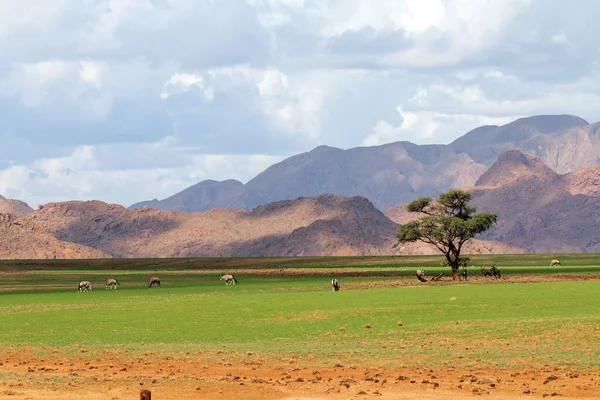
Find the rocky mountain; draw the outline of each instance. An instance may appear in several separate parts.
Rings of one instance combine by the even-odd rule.
[[[525,249],[533,253],[579,252],[600,252],[600,233],[596,233],[596,227],[600,221],[600,165],[589,167],[567,174],[558,174],[543,163],[541,159],[531,154],[525,154],[518,150],[510,150],[501,154],[493,165],[479,178],[474,186],[462,188],[472,192],[472,202],[481,212],[494,212],[498,214],[498,224],[479,238]],[[406,204],[399,204],[386,210],[385,215],[392,220],[400,224],[406,223],[418,216],[405,210]]]
[[[244,186],[241,182],[234,180],[228,180],[220,182],[212,180],[205,180],[161,201],[156,199],[139,203],[131,207],[133,209],[141,208],[147,206],[157,209],[166,210],[178,210],[188,212],[204,211],[215,208],[238,209],[247,209],[246,205],[244,201]],[[196,206],[203,203],[201,210]]]
[[[53,236],[42,229],[33,222],[24,217],[20,217],[10,214],[0,214],[0,258],[5,259],[79,259],[102,258],[111,258],[100,251],[81,245],[60,241]]]
[[[499,154],[511,149],[517,149],[537,156],[552,169],[560,173],[566,173],[599,163],[600,153],[593,145],[599,141],[598,130],[599,124],[590,124],[586,121],[578,117],[567,115],[546,115],[519,119],[503,126],[487,126],[476,129],[455,140],[449,146],[453,151],[467,153],[475,162],[490,166],[497,158]]]
[[[330,193],[347,197],[360,196],[368,198],[378,209],[383,210],[402,202],[407,202],[422,196],[436,196],[447,189],[474,185],[477,180],[496,160],[502,152],[512,149],[519,149],[536,155],[552,169],[560,173],[570,172],[600,163],[600,124],[589,124],[583,119],[568,115],[550,115],[523,118],[502,126],[485,126],[473,130],[448,145],[416,145],[409,142],[398,142],[379,146],[354,148],[346,150],[325,146],[320,146],[309,152],[296,155],[272,166],[245,184],[235,181],[204,181],[166,199],[134,204],[132,209],[148,205],[154,208],[167,210],[204,211],[215,207],[249,209],[272,202]]]
[[[25,215],[33,211],[26,203],[19,200],[12,199],[8,199],[0,195],[0,214],[12,214],[18,216]]]
[[[466,188],[472,192],[473,203],[479,210],[498,213],[498,224],[481,237],[485,239],[498,241],[511,245],[525,248],[530,252],[546,253],[559,252],[600,252],[600,232],[597,228],[600,217],[600,166],[597,165],[562,175],[555,172],[543,163],[541,159],[533,155],[514,150],[501,154],[495,164],[479,178],[474,187]]]
[[[377,209],[367,199],[360,197],[347,198],[336,195],[322,195],[277,202],[258,207],[250,211],[217,209],[191,214],[179,211],[162,211],[147,207],[135,210],[128,210],[121,206],[98,201],[50,203],[29,214],[26,219],[61,240],[95,248],[115,257],[166,257],[243,256],[373,255],[414,254],[437,254],[437,250],[422,244],[399,246],[394,238],[398,226]],[[467,250],[474,253],[504,252],[522,252],[523,250],[488,242],[477,242]]]

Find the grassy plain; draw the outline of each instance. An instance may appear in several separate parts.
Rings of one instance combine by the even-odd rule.
[[[133,352],[153,351],[165,355],[180,355],[192,352],[227,352],[227,357],[235,361],[250,351],[276,363],[294,356],[313,363],[336,361],[347,364],[366,365],[475,367],[480,366],[519,368],[532,364],[565,366],[583,369],[600,367],[600,280],[593,279],[600,271],[600,255],[581,255],[515,255],[474,257],[470,281],[419,284],[414,277],[415,268],[425,268],[430,275],[449,270],[439,267],[440,257],[383,257],[133,260],[70,261],[4,261],[0,263],[0,342],[6,348],[53,349],[65,354],[116,349]],[[496,263],[504,274],[501,281],[482,280],[478,266]],[[226,287],[218,278],[221,272],[234,272],[240,284]],[[84,279],[92,281],[96,289],[91,293],[76,293],[77,282]],[[147,277],[159,275],[164,286],[160,289],[146,289]],[[118,290],[105,290],[103,284],[108,277],[116,277],[122,285]],[[341,278],[341,292],[332,292],[328,283],[332,276]],[[548,268],[550,259],[559,257],[563,267]],[[553,275],[563,278],[549,281],[528,278]]]
[[[429,277],[449,270],[439,266],[441,257],[332,257],[127,260],[66,260],[0,261],[0,395],[16,399],[100,399],[115,400],[138,399],[140,387],[152,389],[153,398],[274,400],[307,398],[316,399],[406,399],[471,398],[475,394],[490,394],[489,399],[504,400],[524,397],[598,398],[600,392],[596,380],[600,365],[600,254],[577,255],[527,255],[473,256],[468,282],[454,282],[447,276],[440,282],[419,283],[414,275],[416,269],[424,269]],[[495,264],[503,271],[500,281],[481,277],[480,266]],[[227,287],[218,277],[223,273],[234,273],[240,284]],[[80,279],[92,281],[95,291],[79,293],[75,290]],[[104,282],[113,276],[122,284],[117,290],[104,290]],[[147,289],[149,276],[160,276],[162,289]],[[340,279],[342,291],[331,292],[330,278]],[[548,268],[552,258],[559,258],[564,266]]]

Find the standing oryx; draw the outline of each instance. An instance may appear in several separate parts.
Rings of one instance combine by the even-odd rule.
[[[482,266],[481,267],[481,272],[483,276],[487,278],[492,276],[492,272],[489,269]]]
[[[87,291],[93,291],[91,283],[88,281],[81,281],[79,284],[78,288],[78,292]]]
[[[159,289],[161,287],[160,280],[158,277],[151,277],[149,280],[148,284],[148,288],[150,288],[154,286],[155,285],[157,285]]]
[[[335,291],[339,291],[340,287],[339,281],[335,278],[333,278],[331,282],[332,286],[332,290]]]
[[[118,284],[119,286],[120,284],[117,279],[109,278],[106,283],[106,287],[104,288],[109,289],[109,288],[116,289]]]
[[[220,277],[220,280],[224,280],[227,286],[231,284],[234,285],[238,282],[235,277],[231,274],[225,274]]]
[[[484,277],[493,277],[497,279],[501,279],[501,274],[499,269],[497,268],[495,264],[493,264],[489,269],[482,266],[481,268],[481,272]]]
[[[550,267],[553,267],[558,265],[559,267],[561,264],[561,262],[557,259],[553,259],[551,262]]]

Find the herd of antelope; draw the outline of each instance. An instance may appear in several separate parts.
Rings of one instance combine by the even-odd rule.
[[[92,292],[93,288],[90,281],[80,281],[78,287],[78,292],[84,292],[88,291]],[[112,289],[116,290],[118,285],[120,287],[120,282],[115,278],[110,278],[106,280],[105,289]],[[155,285],[160,288],[160,279],[156,277],[152,277],[149,281],[148,286],[149,288]]]
[[[480,271],[484,278],[490,278],[501,279],[501,274],[499,270],[494,263],[491,267],[487,267],[481,266]],[[416,275],[417,279],[422,282],[427,282],[425,275],[425,271],[421,270],[417,270]],[[466,266],[462,266],[464,267],[459,271],[459,279],[467,280],[467,270]],[[557,259],[553,259],[550,264],[550,267],[561,266],[561,262]],[[430,279],[430,281],[438,280],[444,273]],[[447,265],[446,263],[442,265]]]
[[[78,287],[78,292],[84,292],[88,291],[92,292],[93,288],[90,281],[80,281]],[[114,278],[110,278],[106,280],[105,289],[117,289],[117,286],[121,286],[118,280]],[[221,276],[220,280],[224,280],[227,285],[234,285],[238,282],[236,278],[231,274],[226,274]],[[161,288],[161,283],[159,277],[151,277],[148,282],[148,288],[156,287],[157,288]]]
[[[489,268],[481,267],[481,274],[485,277],[493,277],[497,279],[501,278],[500,270],[494,264]],[[222,274],[220,280],[225,282],[226,286],[239,283],[233,274]],[[80,281],[78,287],[78,292],[93,291],[92,285],[90,281]],[[120,284],[116,278],[109,278],[106,282],[105,289],[116,289]],[[156,277],[151,277],[148,282],[148,288],[156,287],[161,288],[160,278]],[[416,276],[420,282],[427,282],[425,275],[425,271],[417,269]],[[335,277],[331,281],[332,291],[340,291],[340,283]],[[557,259],[553,259],[550,264],[550,267],[560,266],[561,262]],[[460,271],[460,276],[463,280],[467,279],[466,267],[463,267],[463,271]],[[430,279],[431,281],[440,279],[443,275],[443,273]]]

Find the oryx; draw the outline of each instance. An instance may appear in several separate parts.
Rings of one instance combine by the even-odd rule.
[[[220,277],[220,280],[224,280],[226,285],[230,285],[230,284],[234,285],[238,282],[235,277],[231,274],[225,274]]]
[[[116,289],[118,284],[119,286],[120,284],[117,279],[111,278],[109,279],[108,279],[106,283],[106,287],[104,288],[109,289],[109,288]]]
[[[93,291],[91,283],[88,281],[81,281],[79,284],[78,288],[78,292],[87,291]]]
[[[159,289],[161,287],[160,280],[158,277],[151,277],[149,280],[148,284],[148,288],[150,288],[155,285],[157,285]]]
[[[335,278],[333,278],[331,282],[332,286],[332,290],[335,291],[339,291],[340,287],[339,281]]]

